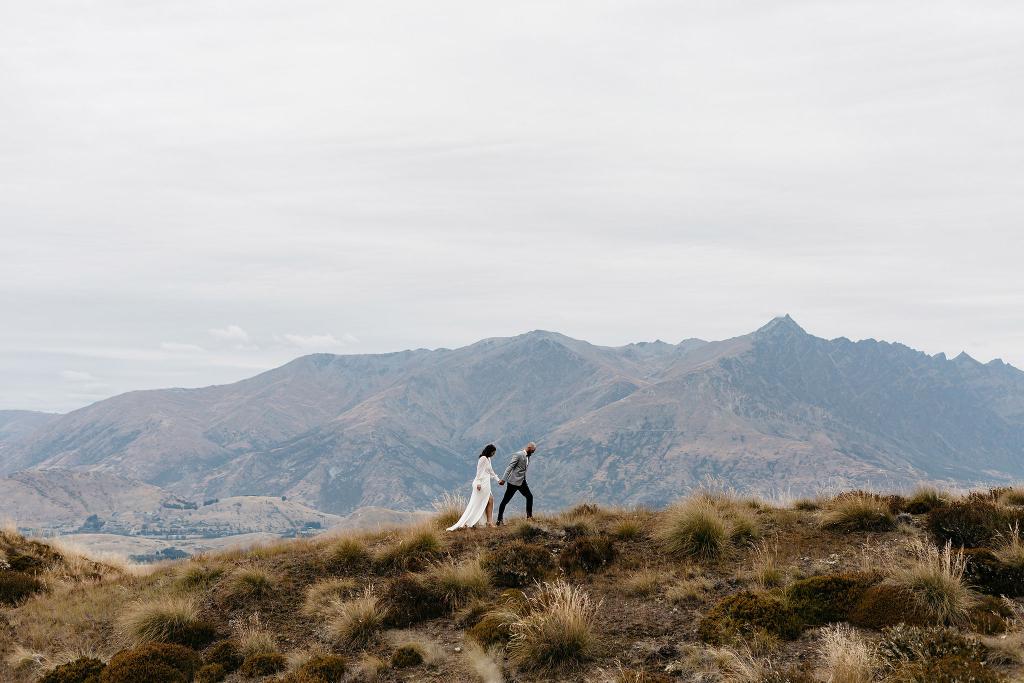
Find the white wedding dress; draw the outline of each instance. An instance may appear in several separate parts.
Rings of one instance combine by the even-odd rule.
[[[449,531],[474,526],[481,522],[485,514],[487,503],[491,496],[491,480],[500,480],[492,468],[490,458],[480,455],[477,465],[476,476],[472,485],[472,495],[465,511],[460,519],[452,526],[447,529]]]

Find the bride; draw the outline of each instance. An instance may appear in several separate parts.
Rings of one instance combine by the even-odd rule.
[[[481,453],[477,462],[476,476],[473,482],[472,496],[461,518],[446,531],[452,531],[463,528],[476,526],[486,514],[486,523],[488,527],[492,526],[493,500],[490,479],[501,481],[491,466],[491,458],[497,450],[493,444],[488,444]]]

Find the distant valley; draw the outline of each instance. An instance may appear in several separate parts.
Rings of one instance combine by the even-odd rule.
[[[815,338],[786,315],[747,335],[722,341],[651,342],[608,348],[544,331],[482,341],[466,347],[372,355],[310,355],[230,386],[130,392],[61,416],[0,411],[0,474],[0,517],[35,509],[33,521],[76,530],[94,513],[107,525],[137,528],[156,513],[167,528],[180,524],[245,533],[294,529],[309,521],[330,527],[360,509],[425,510],[440,494],[469,487],[476,452],[491,440],[500,446],[495,468],[503,468],[506,455],[531,439],[541,445],[529,476],[541,507],[548,509],[591,498],[611,504],[662,504],[705,480],[765,494],[814,492],[824,487],[902,487],[923,479],[963,487],[1024,478],[1024,372],[999,361],[980,363],[967,356],[927,355],[897,343]],[[222,501],[194,510],[172,510],[161,503],[178,499],[189,502]],[[16,502],[44,491],[66,490],[66,497],[38,496],[31,505]],[[245,506],[246,497],[277,500],[285,506]]]

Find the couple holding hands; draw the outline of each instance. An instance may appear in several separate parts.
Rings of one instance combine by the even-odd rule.
[[[530,460],[536,450],[536,445],[531,441],[521,450],[513,454],[511,459],[501,478],[497,476],[491,465],[491,459],[497,450],[493,444],[488,444],[479,455],[477,465],[476,476],[473,482],[472,495],[462,516],[448,531],[477,526],[486,515],[486,526],[492,526],[492,516],[494,501],[491,491],[491,480],[497,480],[500,487],[507,484],[507,488],[498,509],[497,525],[502,525],[505,507],[518,491],[526,498],[526,518],[532,518],[533,496],[526,481],[526,475]]]

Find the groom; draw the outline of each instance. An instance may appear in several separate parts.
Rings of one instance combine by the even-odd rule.
[[[515,453],[504,473],[503,478],[499,481],[499,485],[508,484],[498,510],[497,525],[502,525],[505,508],[516,492],[521,492],[526,500],[526,518],[532,518],[533,496],[526,481],[526,475],[532,455],[536,450],[536,445],[531,441],[525,448]]]

